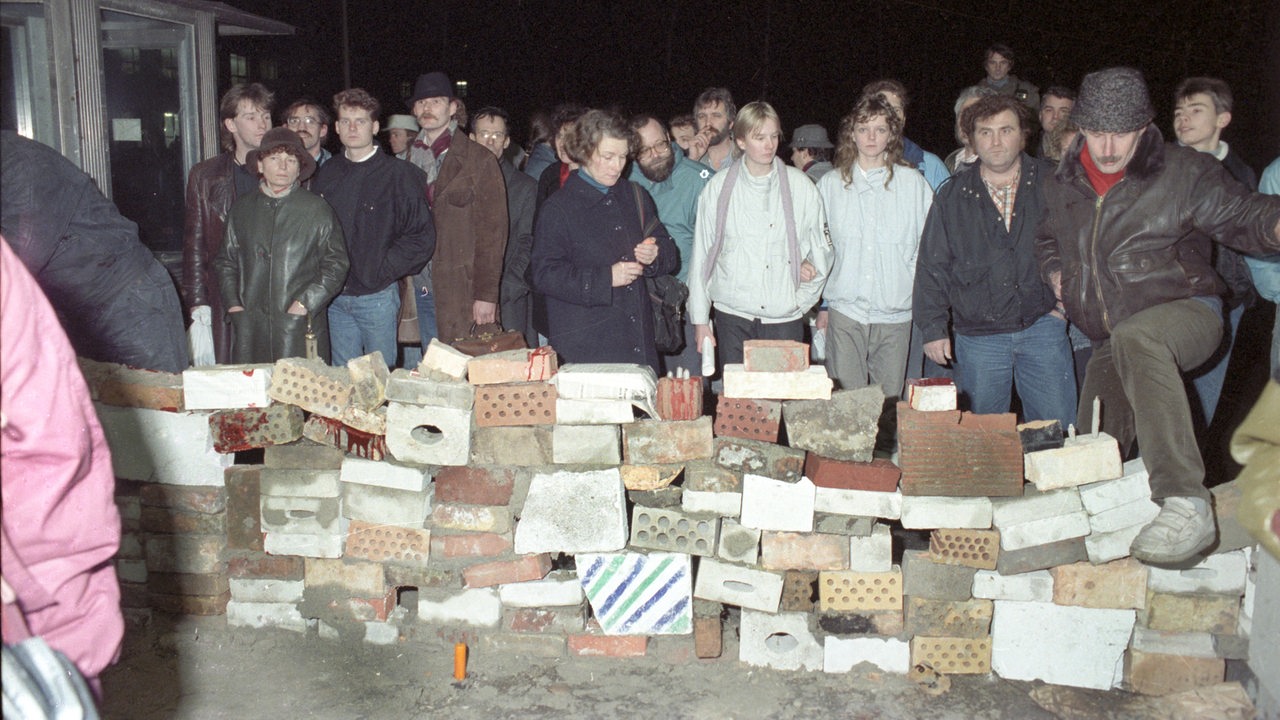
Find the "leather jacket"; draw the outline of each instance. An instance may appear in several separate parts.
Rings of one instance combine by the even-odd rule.
[[[1150,124],[1140,138],[1122,179],[1103,196],[1096,195],[1079,158],[1084,141],[1083,134],[1072,144],[1054,176],[1045,183],[1046,213],[1037,232],[1037,249],[1042,277],[1047,281],[1061,271],[1062,297],[1069,319],[1094,341],[1106,340],[1119,323],[1146,308],[1181,299],[1224,294],[1225,286],[1211,264],[1210,238],[1249,255],[1280,251],[1275,229],[1280,216],[1280,198],[1255,194],[1231,178],[1217,159],[1187,148],[1165,146],[1159,129]]]
[[[232,335],[230,325],[223,320],[226,307],[222,301],[217,280],[213,275],[212,263],[222,244],[227,216],[237,196],[234,174],[236,168],[233,153],[226,152],[193,166],[188,177],[185,199],[184,248],[183,257],[183,299],[188,310],[200,305],[210,305],[213,322],[213,336],[216,362],[223,363],[230,361]]]

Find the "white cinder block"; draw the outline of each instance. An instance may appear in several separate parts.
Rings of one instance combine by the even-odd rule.
[[[358,484],[342,484],[343,514],[350,519],[381,525],[391,525],[419,529],[424,528],[426,519],[431,515],[435,483],[430,483],[424,491],[415,492]]]
[[[1053,576],[1047,569],[1012,575],[1002,575],[995,571],[985,570],[978,570],[974,577],[972,593],[975,598],[985,599],[1048,603],[1053,601]]]
[[[1062,540],[1087,536],[1090,531],[1089,516],[1082,510],[1074,513],[1029,521],[1000,528],[1001,550],[1015,550],[1042,545]]]
[[[551,381],[556,385],[558,398],[577,400],[623,400],[632,404],[653,418],[657,418],[656,404],[657,376],[651,368],[635,364],[607,363],[570,363],[560,368]],[[557,422],[564,422],[558,417]]]
[[[1112,508],[1141,500],[1149,500],[1151,496],[1148,474],[1142,462],[1140,459],[1124,464],[1124,475],[1117,479],[1080,486],[1078,490],[1084,508],[1091,514],[1097,514]]]
[[[305,633],[307,629],[307,621],[303,616],[295,603],[283,602],[246,602],[231,600],[226,607],[226,621],[229,626],[236,627],[263,628],[272,627]]]
[[[387,447],[392,456],[403,462],[427,465],[467,465],[470,456],[473,415],[470,410],[433,406],[411,405],[392,401],[387,408]]]
[[[742,505],[742,493],[729,492],[692,491],[685,489],[681,496],[682,510],[688,513],[701,514],[715,514],[724,517],[740,517]]]
[[[1249,665],[1268,694],[1275,699],[1280,699],[1280,642],[1275,642],[1275,638],[1280,638],[1280,562],[1266,550],[1260,550],[1254,553],[1257,567],[1255,581],[1254,597],[1250,614],[1251,624],[1250,634],[1252,639],[1250,650]]]
[[[1073,488],[1042,493],[1029,491],[1023,498],[997,499],[992,502],[993,509],[992,518],[994,527],[1000,528],[1084,511],[1078,491]]]
[[[304,469],[263,467],[260,476],[260,494],[264,496],[324,498],[338,498],[341,494],[340,470],[312,470]]]
[[[397,644],[400,636],[399,627],[396,623],[387,622],[364,621],[365,631],[364,640],[367,644],[388,646]]]
[[[292,534],[337,534],[341,517],[341,498],[286,497],[261,495],[260,502],[261,528],[265,532]]]
[[[911,667],[909,642],[896,638],[858,637],[846,638],[834,636],[826,636],[824,645],[823,671],[830,673],[842,673],[851,671],[857,664],[866,662],[884,671],[899,674],[906,674]]]
[[[811,481],[802,477],[799,482],[789,483],[748,473],[743,477],[742,510],[739,521],[742,525],[763,530],[802,532],[812,532],[813,528],[815,500],[815,488]]]
[[[1134,610],[1098,609],[1057,605],[1050,603],[995,600],[992,626],[992,668],[1001,678],[1019,680],[1041,680],[1055,684],[1106,690],[1116,686],[1123,679],[1123,657],[1135,624]]]
[[[939,378],[922,381],[916,380],[907,381],[907,401],[912,409],[923,411],[952,411],[957,409],[957,387],[951,379],[945,378]]]
[[[341,558],[345,542],[347,521],[344,517],[341,521],[342,533],[333,535],[303,534],[285,534],[269,532],[264,534],[264,551],[272,555],[293,555],[305,557],[330,558]]]
[[[583,552],[610,552],[623,549],[627,545],[628,529],[625,502],[625,492],[619,469],[612,469],[587,472],[557,472],[553,474],[538,474],[533,477],[514,536],[514,549],[517,554],[552,552],[578,553]]]
[[[711,558],[701,558],[695,582],[694,597],[771,613],[777,612],[783,587],[783,578],[781,574],[720,562]]]
[[[913,529],[961,528],[978,529],[989,529],[992,524],[992,500],[986,497],[903,496],[901,507],[901,523],[904,528]]]
[[[504,584],[498,587],[499,597],[503,606],[527,608],[534,607],[558,607],[575,606],[583,602],[584,596],[581,585],[576,577],[549,576],[541,580]]]
[[[822,644],[815,639],[808,625],[810,615],[806,613],[785,613],[773,614],[743,609],[740,630],[739,660],[749,665],[786,670],[821,670],[824,663],[824,650]]]
[[[1165,632],[1154,630],[1138,625],[1134,629],[1131,645],[1132,649],[1142,652],[1212,659],[1219,657],[1214,645],[1213,634],[1206,632]]]
[[[466,380],[467,365],[471,357],[434,338],[430,341],[419,366],[419,372],[433,371],[458,380]]]
[[[182,372],[183,381],[184,407],[188,410],[213,410],[247,408],[264,408],[272,402],[267,392],[270,386],[273,364],[242,364],[238,365],[218,365],[188,368]]]
[[[1143,526],[1139,525],[1104,533],[1092,533],[1085,537],[1086,552],[1091,563],[1100,564],[1129,556],[1132,542],[1141,531]]]
[[[496,588],[474,588],[464,590],[456,594],[438,597],[420,594],[418,606],[418,619],[422,622],[446,625],[460,623],[474,626],[491,627],[500,624],[502,613],[502,605]]]
[[[1153,567],[1149,568],[1149,578],[1148,589],[1154,592],[1190,593],[1243,594],[1246,582],[1247,562],[1243,551],[1232,552],[1210,555],[1197,565],[1183,570],[1176,570]]]
[[[427,406],[446,407],[464,411],[471,411],[474,406],[475,387],[469,383],[457,380],[442,380],[430,378],[405,369],[396,369],[391,374],[386,384],[385,393],[388,401]]]
[[[343,460],[341,472],[341,482],[350,483],[415,492],[424,492],[431,475],[426,469],[387,462],[348,457]]]
[[[728,364],[723,369],[723,396],[729,398],[768,399],[786,400],[791,399],[831,399],[833,382],[823,366],[811,366],[804,372],[747,372],[743,364]]]
[[[235,601],[247,603],[296,603],[302,601],[305,585],[303,580],[285,580],[273,578],[234,578],[229,578],[229,583],[231,598]]]
[[[871,535],[866,537],[852,536],[850,540],[850,561],[849,570],[861,572],[889,572],[892,568],[892,537],[889,527],[883,524],[876,524],[873,528]]]
[[[1141,527],[1146,525],[1158,515],[1161,506],[1149,499],[1139,499],[1132,502],[1110,508],[1089,516],[1089,522],[1092,533],[1107,533],[1137,526]]]
[[[1269,581],[1276,586],[1276,619],[1277,630],[1280,631],[1280,563],[1261,554],[1255,554],[1252,547],[1245,548],[1247,565],[1250,569],[1247,574],[1246,585],[1239,614],[1238,633],[1247,637],[1252,634],[1252,621],[1256,600],[1259,577],[1266,583],[1268,573],[1273,574]],[[1277,676],[1280,676],[1280,649],[1275,654],[1274,666],[1277,670]],[[1265,570],[1263,565],[1269,565]]]
[[[902,516],[903,497],[899,491],[885,492],[837,489],[818,487],[815,491],[815,511],[825,513],[897,520]]]
[[[621,450],[620,429],[619,425],[573,425],[555,424],[552,429],[552,448],[553,462],[557,464],[595,464],[616,465],[621,463]]]
[[[626,400],[556,398],[556,421],[558,425],[576,425],[621,424],[635,422],[635,407]]]
[[[1024,459],[1026,478],[1041,491],[1077,486],[1122,477],[1121,458],[1116,438],[1101,432],[1096,435],[1085,435],[1066,439],[1063,447],[1027,453]]]
[[[721,521],[716,555],[727,562],[754,565],[758,562],[761,533],[759,529],[748,528],[733,520],[726,518]]]
[[[223,485],[225,469],[234,463],[234,455],[214,452],[209,423],[210,412],[168,412],[139,408],[114,407],[94,402],[95,409],[111,452],[113,471],[117,478],[175,485]]]

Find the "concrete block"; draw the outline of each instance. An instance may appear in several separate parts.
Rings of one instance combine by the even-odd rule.
[[[1026,478],[1041,491],[1083,485],[1122,477],[1122,462],[1116,438],[1100,431],[1097,435],[1083,435],[1065,438],[1063,448],[1043,450],[1026,454],[1024,459]]]
[[[526,467],[534,467],[552,464],[552,432],[550,426],[527,426],[523,427],[495,427],[475,428],[472,432],[472,445],[470,465],[488,465]]]
[[[870,462],[884,406],[884,395],[878,383],[867,387],[854,390],[843,390],[832,393],[828,401],[810,400],[795,400],[784,403],[783,412],[789,445],[827,458],[852,462]]]
[[[307,632],[308,623],[301,613],[296,603],[284,602],[257,602],[232,600],[226,604],[226,622],[230,627],[265,628],[278,628],[300,633]]]
[[[805,372],[809,367],[809,344],[788,340],[751,339],[743,342],[744,368],[746,372],[767,372],[784,373]]]
[[[897,466],[887,459],[877,458],[868,463],[856,463],[825,458],[813,453],[807,453],[803,472],[817,487],[839,489],[888,492],[895,492],[898,488],[901,472]]]
[[[701,377],[678,378],[664,377],[657,380],[656,405],[659,419],[671,421],[685,421],[697,419],[703,415],[703,382]]]
[[[556,397],[556,416],[558,424],[567,425],[621,424],[635,422],[635,408],[629,401],[623,400],[595,399],[575,399]]]
[[[450,408],[463,411],[473,410],[475,396],[475,385],[462,381],[431,378],[406,369],[395,369],[389,376],[385,390],[387,401],[408,404]]]
[[[715,515],[736,518],[741,514],[742,495],[740,492],[702,492],[685,490],[681,497],[681,509],[686,513]]]
[[[544,425],[556,424],[556,389],[554,384],[546,382],[522,382],[480,386],[476,390],[474,411],[476,426],[481,427]]]
[[[496,588],[480,588],[466,589],[448,594],[420,590],[418,606],[418,618],[421,622],[444,625],[462,624],[481,627],[495,627],[500,624],[502,617],[502,607]]]
[[[267,553],[275,555],[289,555],[322,558],[340,558],[343,553],[343,548],[346,536],[346,526],[341,533],[332,535],[265,533],[264,548]],[[346,521],[345,517],[342,522],[345,527]]]
[[[1176,594],[1150,591],[1147,596],[1144,618],[1139,618],[1152,630],[1171,632],[1200,632],[1229,635],[1236,632],[1240,615],[1241,597],[1234,595],[1200,594]]]
[[[278,402],[297,406],[312,413],[334,419],[340,418],[343,411],[350,403],[353,391],[350,371],[346,368],[331,368],[322,361],[300,358],[285,358],[275,363],[268,392],[270,397]]]
[[[893,546],[892,535],[888,525],[876,524],[870,535],[849,537],[849,570],[861,572],[889,572],[892,567]]]
[[[730,437],[772,443],[777,443],[782,415],[782,404],[778,401],[729,398],[722,395],[718,397],[715,416],[714,433],[717,437]]]
[[[1084,538],[1072,538],[1016,550],[1002,548],[997,563],[996,571],[1007,576],[1088,560]]]
[[[1013,499],[996,499],[992,501],[992,519],[994,527],[1002,529],[1006,527],[1043,519],[1068,515],[1085,511],[1078,492],[1074,488],[1041,493],[1030,491],[1025,497]]]
[[[944,564],[933,562],[928,551],[904,550],[902,557],[902,573],[905,579],[903,592],[909,596],[943,600],[962,601],[970,598],[976,569],[972,567]]]
[[[1140,609],[1145,606],[1147,591],[1147,567],[1135,560],[1129,558],[1100,565],[1085,562],[1055,567],[1050,570],[1054,578],[1054,602],[1058,604],[1097,608]]]
[[[1054,582],[1052,574],[1047,570],[1041,570],[1012,575],[1004,575],[992,571],[980,570],[975,573],[971,594],[976,598],[1025,602],[1049,603],[1053,602]]]
[[[1088,560],[1093,563],[1099,564],[1130,556],[1130,548],[1133,541],[1140,532],[1143,526],[1132,526],[1127,528],[1105,533],[1092,533],[1084,538]]]
[[[582,586],[576,576],[567,576],[563,573],[549,575],[545,579],[500,585],[498,589],[500,599],[504,607],[513,608],[523,608],[573,606],[580,604],[585,598]]]
[[[822,611],[845,612],[867,610],[877,611],[894,610],[901,612],[903,605],[903,572],[895,567],[892,571],[885,573],[862,573],[851,571],[822,571],[819,575],[819,604]]]
[[[378,436],[385,436],[387,431],[385,407],[379,407],[371,411],[348,405],[337,419],[345,426],[356,430]]]
[[[786,570],[783,575],[783,588],[779,606],[779,612],[800,612],[809,613],[813,612],[817,605],[819,572],[815,570]]]
[[[1151,496],[1147,471],[1140,458],[1123,464],[1122,475],[1116,479],[1103,481],[1080,486],[1078,492],[1084,508],[1091,514],[1098,514],[1104,511],[1140,500],[1149,500]]]
[[[1212,633],[1196,632],[1180,633],[1157,631],[1137,625],[1130,644],[1131,649],[1142,652],[1202,658],[1218,658]]]
[[[1253,561],[1256,565],[1256,577],[1249,585],[1242,611],[1242,620],[1246,615],[1250,618],[1248,634],[1257,641],[1251,645],[1249,666],[1259,679],[1260,691],[1269,695],[1271,706],[1280,709],[1280,645],[1280,643],[1267,642],[1262,639],[1280,637],[1280,561],[1268,553],[1262,551],[1253,553]]]
[[[511,501],[514,485],[514,471],[508,468],[461,466],[439,468],[434,479],[436,498],[437,502],[477,505],[506,505]]]
[[[552,563],[550,555],[544,553],[535,555],[526,555],[513,560],[491,562],[472,566],[465,569],[463,575],[466,587],[473,588],[481,588],[542,579],[550,572]]]
[[[754,566],[758,562],[761,536],[761,531],[754,528],[749,528],[730,518],[722,518],[720,522],[720,533],[716,553],[717,557],[728,562]]]
[[[1000,536],[1001,548],[1006,551],[1017,550],[1075,538],[1082,538],[1090,533],[1089,516],[1083,510],[1071,514],[1046,518],[1000,527]]]
[[[692,576],[690,556],[679,553],[636,553],[600,554],[584,553],[577,557],[581,585],[595,617],[605,635],[655,635],[688,634],[692,632]]]
[[[536,350],[523,348],[481,355],[471,358],[467,364],[467,378],[472,385],[487,385],[549,380],[555,373],[558,367],[558,358],[550,346]]]
[[[441,559],[475,558],[492,558],[506,555],[512,552],[513,544],[509,534],[503,535],[492,533],[475,533],[447,534],[436,533],[431,540],[431,554]]]
[[[822,669],[824,658],[824,647],[814,636],[809,626],[809,615],[797,613],[772,614],[743,609],[740,628],[739,660],[749,665],[784,670],[802,670],[816,671]]]
[[[1178,570],[1153,567],[1149,568],[1149,586],[1152,591],[1175,593],[1210,593],[1239,595],[1244,593],[1248,565],[1243,551],[1233,551],[1226,553],[1210,555],[1196,565],[1188,569]]]
[[[116,478],[174,485],[222,485],[224,470],[232,464],[234,458],[214,451],[207,412],[167,412],[147,409],[111,407],[97,402],[95,409],[111,454],[113,471]]]
[[[686,491],[721,492],[741,493],[742,489],[742,473],[725,468],[708,459],[689,462],[685,464],[684,481],[683,486]]]
[[[962,565],[979,569],[995,570],[999,554],[1000,538],[998,531],[965,529],[938,529],[931,532],[930,545],[930,559],[936,563]]]
[[[1064,444],[1064,430],[1058,420],[1038,420],[1019,424],[1018,429],[1023,448],[1024,454],[1050,449],[1061,448]]]
[[[963,638],[916,636],[911,639],[911,664],[915,666],[926,664],[939,673],[946,675],[970,674],[985,675],[991,672],[992,647],[990,638]]]
[[[624,445],[624,462],[635,465],[680,463],[712,457],[714,450],[711,418],[703,417],[693,421],[640,421],[626,425],[623,429]]]
[[[1160,506],[1150,499],[1140,499],[1130,503],[1105,510],[1089,516],[1091,534],[1112,532],[1136,526],[1140,528],[1145,526],[1159,514]]]
[[[260,473],[260,492],[262,496],[326,498],[335,498],[341,495],[340,470],[301,470],[265,467]]]
[[[620,425],[556,425],[552,431],[552,450],[554,464],[594,464],[617,465],[621,462]]]
[[[387,408],[388,433],[386,439],[386,447],[396,459],[403,462],[430,465],[466,465],[471,454],[472,412],[445,407],[412,405],[392,401]]]
[[[631,534],[629,543],[632,547],[683,553],[708,557],[715,553],[720,520],[719,516],[705,515],[699,516],[686,514],[677,510],[668,510],[636,506],[632,513]]]
[[[907,403],[898,404],[899,464],[903,473],[901,484],[904,495],[947,496],[1021,496],[1023,491],[1023,456],[1014,414],[984,415],[941,411],[928,412],[911,409]]]
[[[284,445],[268,446],[264,451],[264,467],[275,469],[333,470],[340,470],[345,454],[342,450],[331,445],[319,444],[306,439]]]
[[[783,575],[721,562],[711,558],[705,558],[700,561],[695,583],[694,596],[701,599],[772,613],[777,611],[782,591]]]
[[[812,532],[815,504],[815,487],[804,477],[797,482],[785,482],[747,473],[744,477],[744,485],[742,497],[742,510],[739,522],[745,526],[765,530],[804,532]]]
[[[76,357],[78,364],[89,391],[90,399],[110,406],[144,408],[172,412],[185,410],[182,376],[177,374],[134,368],[114,363],[94,361],[83,357]]]
[[[189,410],[211,410],[241,408],[264,408],[272,403],[268,393],[272,378],[273,364],[244,364],[240,365],[218,365],[189,368],[183,371],[180,385],[184,407]]]
[[[379,350],[350,360],[346,366],[350,374],[353,387],[351,406],[366,411],[372,411],[386,401],[386,387],[390,373],[387,363]]]
[[[866,538],[871,536],[875,527],[879,524],[875,518],[840,515],[832,515],[824,513],[815,513],[815,531],[820,532],[843,535],[850,537]]]
[[[957,407],[957,389],[952,378],[915,378],[907,380],[905,400],[910,408],[919,411],[955,411]]]
[[[843,490],[819,487],[815,491],[815,512],[896,520],[901,519],[903,498],[899,492],[883,492],[856,490]]]
[[[803,372],[748,372],[742,364],[728,364],[723,369],[723,393],[726,397],[735,398],[788,400],[793,399],[813,399],[829,400],[832,396],[833,383],[823,367],[812,366]]]
[[[305,584],[303,580],[286,580],[271,578],[241,578],[233,577],[228,580],[229,588],[233,602],[254,603],[293,603],[302,602]]]
[[[503,629],[511,632],[526,633],[569,634],[581,633],[586,629],[587,615],[586,603],[581,602],[571,606],[526,608],[504,608],[501,623]]]
[[[397,464],[389,462],[378,462],[356,458],[347,458],[343,464],[340,477],[343,484],[358,484],[414,492],[424,492],[430,479],[430,473],[423,468]]]
[[[460,381],[467,379],[467,370],[471,357],[434,337],[429,343],[418,368],[419,373],[428,377],[442,377]]]
[[[354,559],[361,559],[379,563],[396,563],[419,567],[427,567],[431,551],[431,531],[424,529],[354,521],[348,527],[345,556]]]
[[[802,478],[805,453],[799,450],[771,443],[754,440],[721,437],[714,440],[714,460],[717,465],[734,472],[751,473],[789,482],[793,482]]]
[[[992,669],[1004,679],[1041,680],[1055,684],[1106,690],[1116,686],[1123,676],[1122,659],[1134,627],[1134,610],[1080,608],[1046,603],[996,600],[992,625]]]
[[[433,493],[437,491],[438,484],[431,484],[421,491],[412,491],[361,484],[343,483],[341,489],[344,516],[352,520],[377,525],[388,525],[416,529],[422,529],[432,510]]]
[[[303,437],[315,443],[332,446],[358,458],[377,461],[387,458],[388,453],[385,435],[366,432],[349,426],[339,420],[313,415],[304,422]]]
[[[813,533],[775,532],[767,531],[762,534],[760,542],[761,554],[760,566],[768,570],[809,569],[818,570],[843,570],[849,567],[849,539],[839,535]]]
[[[905,675],[911,666],[911,655],[909,643],[896,638],[844,638],[829,636],[824,639],[823,671],[830,673],[838,673],[849,672],[860,663],[867,663],[886,672]]]
[[[1126,661],[1126,679],[1129,689],[1136,693],[1159,696],[1194,690],[1221,683],[1225,677],[1226,663],[1222,658],[1200,658],[1145,652],[1134,649],[1129,652]]]
[[[618,470],[614,469],[578,473],[563,471],[552,474],[538,474],[533,477],[515,534],[515,551],[519,554],[543,552],[610,552],[625,548],[628,539],[624,489]]]
[[[989,638],[994,605],[990,599],[972,599],[961,601],[949,601],[907,596],[905,611],[906,634],[912,636],[966,638]]]
[[[510,531],[512,523],[511,512],[506,507],[484,506],[473,506],[454,504],[436,504],[430,517],[430,525],[433,529],[502,534]]]
[[[967,497],[907,496],[903,495],[901,503],[901,523],[904,528],[913,529],[959,528],[980,529],[990,528],[992,524],[992,499],[985,497]]]
[[[262,496],[260,502],[262,529],[266,532],[285,534],[334,534],[338,532],[341,516],[341,498],[322,498]]]

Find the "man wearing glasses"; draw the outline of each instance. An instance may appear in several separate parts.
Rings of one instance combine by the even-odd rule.
[[[329,112],[322,106],[310,98],[301,98],[289,105],[284,112],[283,125],[293,131],[302,139],[304,148],[320,166],[331,157],[331,153],[324,147],[329,131],[331,119]]]

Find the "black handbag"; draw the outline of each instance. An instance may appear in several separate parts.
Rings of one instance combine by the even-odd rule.
[[[689,290],[685,284],[673,275],[645,276],[646,290],[649,296],[653,318],[654,346],[662,354],[677,354],[685,348],[684,324],[685,304],[689,295]],[[648,237],[650,233],[658,224],[659,218],[655,217],[646,222],[640,186],[632,184],[642,229],[641,238]]]

